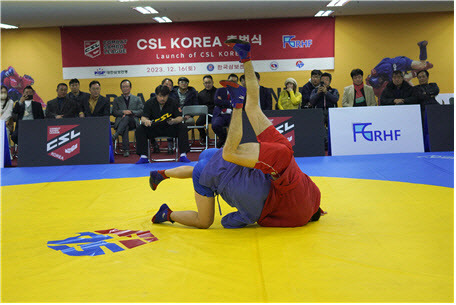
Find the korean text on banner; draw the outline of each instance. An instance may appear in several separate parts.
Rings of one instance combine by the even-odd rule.
[[[75,78],[90,78],[135,77],[148,76],[235,73],[242,72],[243,66],[239,63],[236,53],[223,43],[226,39],[235,38],[249,41],[254,49],[255,67],[258,72],[311,70],[316,69],[334,69],[334,38],[335,22],[333,18],[294,18],[288,19],[242,20],[231,22],[227,28],[227,21],[183,23],[74,27],[61,27],[61,38],[64,79]]]

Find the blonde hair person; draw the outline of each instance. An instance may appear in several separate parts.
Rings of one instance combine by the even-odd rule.
[[[277,108],[281,110],[298,109],[299,109],[302,101],[302,97],[301,92],[297,91],[298,87],[296,80],[292,78],[288,78],[285,82],[285,90],[283,90],[280,94],[279,99],[277,104]]]

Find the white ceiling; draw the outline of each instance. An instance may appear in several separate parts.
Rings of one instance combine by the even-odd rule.
[[[144,0],[133,2],[120,2],[116,0],[92,1],[83,0],[47,1],[36,0],[32,1],[13,0],[1,0],[1,22],[23,28],[38,27],[73,26],[115,24],[154,23],[153,17],[160,16],[167,16],[175,22],[230,20],[269,18],[304,17],[311,17],[320,10],[324,10],[330,1],[309,1],[305,0],[295,1],[227,1],[223,0],[213,1],[150,1]],[[454,1],[375,1],[371,0],[357,1],[352,0],[342,7],[335,7],[332,16],[415,13],[454,11]],[[159,15],[143,15],[130,8],[134,6],[150,6],[159,11]]]

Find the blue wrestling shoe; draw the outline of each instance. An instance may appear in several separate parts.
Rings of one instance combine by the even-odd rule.
[[[162,205],[159,210],[153,217],[151,221],[153,222],[151,223],[161,223],[167,221],[171,221],[169,222],[173,223],[175,222],[171,220],[170,215],[173,211],[166,205],[168,204],[162,204]]]
[[[225,44],[229,46],[235,50],[238,54],[240,58],[240,63],[244,63],[251,60],[251,54],[250,52],[251,46],[249,42],[244,41],[237,39],[230,39],[225,41]]]
[[[161,170],[157,171],[152,171],[150,172],[150,176],[149,183],[152,190],[155,191],[158,186],[158,184],[162,181],[166,179],[170,179],[164,174],[164,170]]]
[[[144,164],[149,163],[149,160],[146,158],[141,158],[134,164]]]
[[[223,80],[219,82],[223,87],[227,88],[231,98],[231,104],[233,108],[243,108],[243,105],[245,100],[246,92],[246,88],[234,82],[225,80]]]
[[[181,156],[178,161],[180,162],[189,163],[192,161],[188,159],[187,156]]]

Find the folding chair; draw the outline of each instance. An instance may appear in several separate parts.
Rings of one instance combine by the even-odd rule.
[[[162,159],[156,158],[151,158],[151,150],[150,139],[148,139],[148,158],[150,161],[157,162],[168,162],[173,161],[178,162],[179,158],[178,145],[178,138],[176,137],[171,139],[173,139],[173,146],[174,158],[166,158]],[[155,140],[157,140],[161,142],[163,140],[168,141],[169,136],[163,136],[159,137],[155,137]],[[166,152],[168,151],[167,147],[165,148],[160,148],[160,152]]]
[[[208,127],[209,127],[208,118],[208,107],[205,105],[194,105],[190,106],[187,106],[183,107],[182,112],[183,116],[187,115],[191,115],[193,116],[197,115],[199,116],[204,115],[206,119],[204,125],[199,125],[187,126],[187,128],[192,130],[202,128],[204,128],[206,132],[206,137],[205,146],[195,147],[191,147],[190,152],[200,152],[208,148],[209,142],[209,135],[208,137],[209,132]]]

